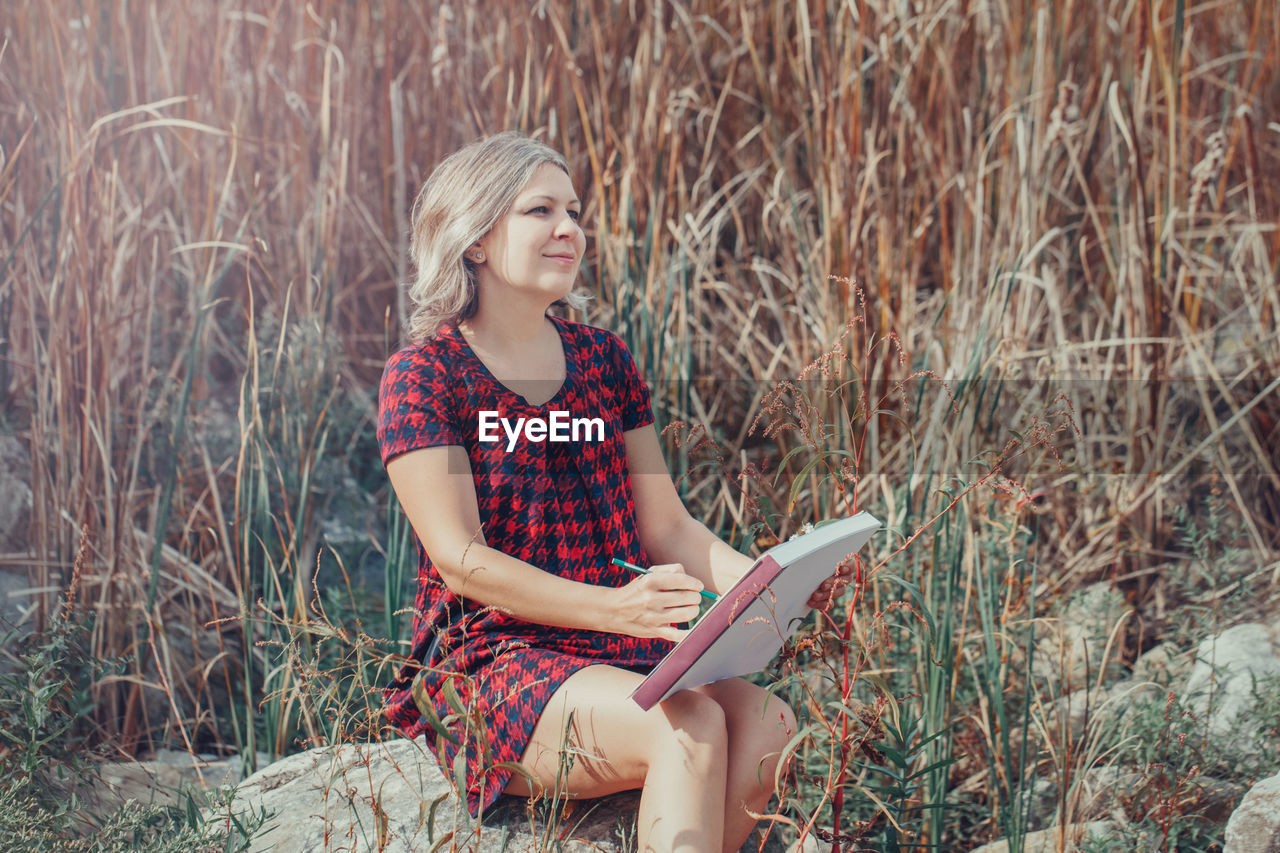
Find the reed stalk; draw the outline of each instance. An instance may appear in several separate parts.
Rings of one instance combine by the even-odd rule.
[[[1175,596],[1162,566],[1181,554],[1171,511],[1221,487],[1255,553],[1280,548],[1280,336],[1280,142],[1268,117],[1280,114],[1280,23],[1267,2],[860,2],[485,3],[64,3],[15,0],[5,6],[0,62],[0,427],[30,449],[30,540],[0,561],[26,574],[47,613],[87,529],[81,598],[95,613],[91,653],[131,660],[129,670],[96,685],[96,736],[130,754],[164,744],[276,754],[372,727],[376,683],[405,632],[416,559],[373,452],[372,391],[404,321],[406,203],[442,156],[484,132],[524,129],[567,153],[591,243],[582,285],[596,297],[585,318],[620,332],[652,387],[659,418],[715,440],[714,465],[667,438],[673,466],[692,509],[745,549],[855,508],[884,509],[907,548],[883,546],[857,602],[834,629],[838,699],[861,699],[867,670],[897,670],[893,701],[918,693],[897,731],[905,751],[894,814],[929,843],[946,844],[960,830],[941,802],[947,789],[983,778],[981,832],[1020,834],[1019,790],[1045,759],[1027,721],[1034,687],[1009,669],[1048,603],[1086,583],[1113,579],[1139,607],[1160,609]],[[836,789],[804,804],[836,835],[870,817],[858,788],[880,770],[857,766],[866,728],[846,717],[796,749],[835,761]],[[372,597],[323,534],[337,466],[386,510],[366,550],[386,557]],[[782,379],[812,404],[810,431],[752,431]],[[1047,412],[1067,412],[1075,428],[1047,442],[1025,431]],[[837,393],[811,368],[841,340],[830,374],[855,383]],[[1021,448],[1055,446],[1058,456],[1002,455],[1014,429]],[[865,634],[887,620],[897,640],[877,646]]]

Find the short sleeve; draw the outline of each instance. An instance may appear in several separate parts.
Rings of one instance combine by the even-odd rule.
[[[380,386],[377,437],[384,465],[396,456],[413,450],[434,446],[463,444],[458,412],[448,378],[449,371],[440,354],[427,347],[410,347],[394,355],[386,365]]]
[[[608,333],[613,365],[618,409],[624,432],[654,423],[650,392],[646,383],[639,373],[632,357],[622,340],[615,333]]]

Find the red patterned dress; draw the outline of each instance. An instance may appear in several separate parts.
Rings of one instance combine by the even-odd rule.
[[[469,457],[486,544],[542,569],[576,581],[619,587],[635,576],[608,563],[612,556],[643,566],[650,565],[638,536],[623,433],[654,422],[647,389],[622,341],[613,333],[552,317],[560,335],[566,362],[566,379],[558,392],[542,406],[532,406],[493,377],[454,326],[445,327],[434,339],[401,350],[388,361],[381,383],[377,434],[384,464],[399,454],[429,446],[461,445]],[[451,775],[458,751],[465,752],[468,806],[473,815],[494,802],[513,774],[498,764],[520,761],[536,722],[553,692],[572,672],[599,662],[643,670],[657,663],[672,646],[668,641],[553,627],[526,622],[451,594],[418,541],[418,583],[410,658],[384,693],[388,719],[410,738],[432,730],[413,699],[413,682],[420,674],[425,694],[441,719],[455,712],[446,699],[445,682],[451,683],[459,701],[481,723],[470,731],[456,723],[452,730],[460,744],[441,738],[446,775]],[[601,418],[605,429],[579,430],[578,441],[532,441],[523,433],[510,450],[504,429],[497,427],[498,441],[480,441],[480,412],[496,412],[513,424],[517,417],[549,419],[554,411],[568,412],[567,418]],[[425,660],[439,631],[441,638],[432,660]]]

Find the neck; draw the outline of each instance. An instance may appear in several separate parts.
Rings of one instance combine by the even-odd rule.
[[[546,312],[551,304],[542,299],[530,298],[525,294],[504,294],[499,297],[485,298],[485,294],[493,291],[481,288],[476,313],[464,323],[463,332],[470,338],[477,339],[486,349],[504,351],[523,351],[544,340],[551,322],[546,317]]]

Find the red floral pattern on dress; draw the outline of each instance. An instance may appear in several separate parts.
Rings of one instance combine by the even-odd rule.
[[[461,445],[469,457],[486,544],[549,572],[580,582],[619,587],[634,578],[608,561],[615,556],[644,567],[650,565],[638,536],[623,433],[653,423],[649,393],[622,341],[613,333],[552,317],[560,335],[566,362],[566,381],[549,401],[534,407],[495,379],[454,327],[446,327],[433,339],[401,350],[389,360],[381,382],[377,436],[384,464],[399,454],[430,446]],[[484,722],[478,738],[456,723],[452,729],[462,746],[441,738],[443,769],[450,778],[460,749],[465,755],[468,806],[473,815],[494,802],[514,772],[496,765],[520,760],[537,721],[551,695],[570,674],[586,666],[603,663],[643,669],[657,663],[672,646],[668,641],[532,624],[451,594],[418,540],[418,581],[410,657],[385,691],[385,713],[408,738],[431,730],[411,696],[414,679],[421,675],[426,696],[441,719],[455,712],[446,699],[445,684],[451,681],[461,703]],[[479,412],[496,411],[505,418],[545,418],[558,409],[573,418],[602,418],[606,427],[603,441],[536,442],[521,436],[509,453],[506,434],[497,442],[479,442]],[[434,661],[424,661],[439,630],[444,630]]]

